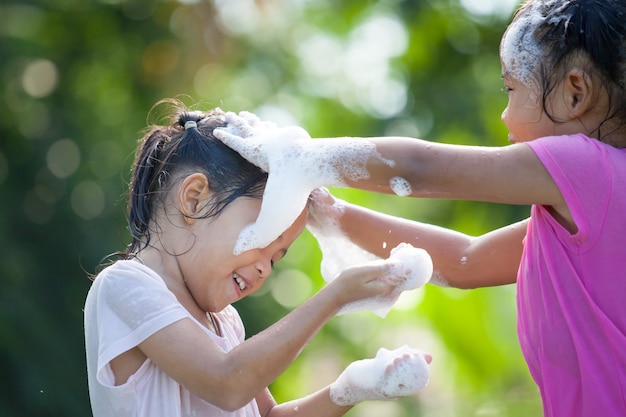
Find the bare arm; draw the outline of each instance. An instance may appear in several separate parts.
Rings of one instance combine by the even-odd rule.
[[[375,144],[377,150],[384,160],[394,162],[391,164],[385,163],[378,158],[370,158],[368,165],[369,178],[356,181],[345,179],[350,187],[391,194],[390,179],[394,177],[404,178],[411,184],[413,197],[421,197],[528,205],[533,204],[551,206],[566,219],[571,220],[571,216],[562,196],[550,175],[530,147],[525,144],[517,144],[501,147],[483,147],[443,144],[408,138],[374,138],[366,140]]]
[[[268,183],[287,184],[305,189],[307,193],[317,188],[327,186],[344,186],[377,192],[392,194],[391,180],[398,176],[410,185],[410,195],[414,197],[477,201],[526,205],[534,204],[546,206],[563,226],[572,232],[576,232],[576,226],[561,194],[550,175],[530,147],[523,143],[500,147],[484,147],[444,144],[417,139],[399,137],[311,139],[287,128],[257,132],[251,127],[249,133],[239,136],[216,130],[214,134],[232,148],[270,172]],[[290,196],[291,188],[277,185],[271,197],[291,198],[297,210],[302,201],[297,202]],[[293,215],[286,209],[273,207],[274,211],[281,211],[281,217],[291,221]],[[232,114],[226,118],[233,123],[246,124],[244,119]],[[287,160],[281,159],[282,155],[298,155]]]
[[[571,214],[558,188],[531,148],[522,143],[498,148],[464,146],[433,143],[417,139],[397,138],[374,138],[369,140],[374,143],[382,158],[371,158],[368,165],[369,178],[357,181],[347,181],[349,186],[377,192],[393,193],[390,183],[391,177],[401,177],[410,183],[413,197],[422,197],[469,200],[513,204],[535,204],[547,206],[558,221],[571,231],[576,230]],[[433,259],[435,274],[449,285],[460,288],[471,288],[505,284],[515,282],[523,247],[522,243],[528,224],[527,220],[475,237],[436,226],[383,215],[360,207],[348,205],[341,219],[341,228],[355,243],[369,251],[383,257],[399,242],[405,241],[427,250]],[[385,249],[380,245],[386,241]]]
[[[262,417],[315,417],[319,416],[330,417],[338,417],[342,416],[350,410],[354,406],[338,406],[330,400],[329,387],[325,387],[317,392],[302,398],[277,405],[270,393],[266,390],[256,398],[259,409]]]
[[[366,250],[383,258],[388,257],[390,249],[402,242],[407,242],[428,251],[433,261],[435,278],[444,281],[448,285],[459,288],[473,288],[509,284],[515,282],[523,248],[522,241],[526,233],[528,219],[502,228],[480,236],[475,237],[441,227],[387,215],[344,202],[345,207],[340,218],[340,228],[353,242]]]
[[[375,279],[385,271],[384,265],[351,268],[285,317],[272,326],[242,343],[229,352],[222,351],[201,328],[189,319],[183,319],[155,333],[139,345],[140,350],[171,377],[205,400],[223,409],[234,410],[242,407],[258,395],[287,368],[308,342],[327,321],[345,304],[357,300],[391,292],[395,285]]]
[[[353,362],[328,386],[309,396],[283,404],[277,405],[268,392],[256,398],[263,416],[282,417],[298,416],[303,417],[325,416],[330,417],[343,415],[354,405],[364,401],[377,400],[386,401],[412,395],[418,392],[428,384],[429,376],[428,364],[431,359],[430,355],[405,345],[397,349],[391,350],[383,348],[379,349],[375,358],[361,360]]]

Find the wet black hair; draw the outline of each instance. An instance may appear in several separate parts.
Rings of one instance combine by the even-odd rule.
[[[167,99],[157,103],[154,108],[165,105],[171,109],[165,125],[152,125],[140,142],[136,152],[129,189],[128,214],[128,224],[132,239],[122,257],[127,259],[133,257],[137,252],[150,245],[152,234],[158,227],[155,214],[164,207],[165,198],[167,194],[178,181],[190,174],[200,172],[207,177],[213,196],[199,216],[203,218],[217,216],[231,203],[236,199],[243,196],[261,199],[267,180],[267,174],[218,140],[213,135],[213,130],[218,127],[225,127],[224,114],[219,108],[205,112],[188,110],[179,100]],[[193,122],[186,130],[185,126],[188,122]]]
[[[626,93],[625,88],[626,66],[626,0],[530,0],[523,4],[514,16],[513,21],[524,16],[529,12],[542,14],[540,20],[531,19],[537,26],[526,28],[533,31],[533,37],[544,54],[537,72],[542,90],[543,108],[554,122],[558,122],[548,112],[546,106],[548,97],[573,62],[581,57],[588,61],[588,67],[582,69],[590,73],[595,73],[600,79],[609,96],[609,111],[602,123],[596,127],[600,141],[602,136],[600,130],[603,124],[610,120],[618,122],[615,127],[619,127],[626,123]]]

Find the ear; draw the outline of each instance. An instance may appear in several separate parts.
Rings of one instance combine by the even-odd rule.
[[[576,67],[570,70],[566,75],[564,82],[563,96],[565,101],[565,105],[570,119],[575,119],[580,117],[590,109],[593,105],[593,86],[591,76],[580,68]]]
[[[198,216],[199,212],[209,197],[210,193],[209,183],[207,177],[201,173],[195,173],[185,177],[178,192],[178,206],[184,217],[185,222],[188,224],[194,223]]]

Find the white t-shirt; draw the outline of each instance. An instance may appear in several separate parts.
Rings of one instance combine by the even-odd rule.
[[[234,307],[229,306],[214,316],[221,326],[222,337],[211,332],[194,319],[169,290],[159,275],[149,268],[136,261],[125,260],[119,261],[103,270],[93,282],[85,303],[85,329],[88,381],[93,417],[261,417],[255,400],[235,412],[227,412],[201,399],[179,384],[148,359],[141,366],[123,385],[116,386],[109,361],[136,346],[154,333],[183,318],[190,318],[210,336],[213,341],[225,351],[229,351],[244,340],[245,333],[242,321]]]

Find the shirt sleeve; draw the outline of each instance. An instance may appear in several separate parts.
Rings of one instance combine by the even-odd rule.
[[[578,229],[577,233],[571,235],[554,221],[555,229],[562,239],[572,240],[579,245],[592,244],[597,240],[599,232],[606,217],[613,183],[613,178],[605,144],[582,135],[570,135],[541,138],[527,143],[533,150],[551,176],[561,193],[573,217]]]
[[[187,312],[178,302],[174,294],[169,291],[159,276],[151,270],[133,261],[120,261],[98,276],[99,284],[97,299],[98,356],[98,374],[115,357],[139,344],[154,333],[175,322],[188,316]]]

